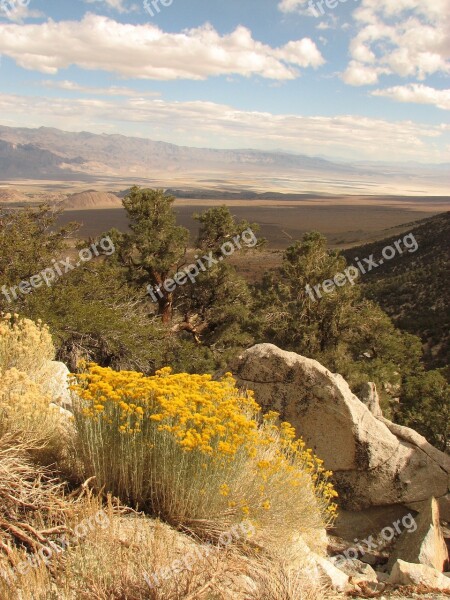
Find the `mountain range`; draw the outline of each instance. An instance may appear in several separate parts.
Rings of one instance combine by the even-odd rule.
[[[41,180],[105,182],[116,183],[122,189],[125,180],[131,184],[137,182],[150,182],[161,187],[196,188],[225,191],[304,193],[379,193],[432,195],[445,193],[448,188],[448,165],[397,165],[393,167],[375,163],[349,164],[329,161],[323,158],[289,153],[252,150],[234,150],[186,147],[158,141],[115,134],[74,133],[45,127],[35,129],[0,126],[0,178],[9,182],[27,179]]]

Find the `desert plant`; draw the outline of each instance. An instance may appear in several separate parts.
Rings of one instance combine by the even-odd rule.
[[[38,385],[29,379],[28,375],[12,367],[0,378],[0,435],[9,433],[26,442],[33,442],[29,452],[37,462],[47,465],[53,464],[58,460],[62,460],[67,451],[69,434],[73,428],[66,418],[61,413],[59,407],[52,405],[50,397],[46,396]]]
[[[29,450],[37,460],[46,464],[53,463],[57,457],[62,455],[64,443],[62,432],[63,426],[63,418],[58,408],[51,405],[51,398],[42,390],[48,376],[47,366],[55,354],[49,330],[39,322],[36,324],[17,315],[6,314],[0,318],[0,434],[12,433],[25,442],[32,442],[33,450]]]
[[[177,272],[177,267],[182,261],[185,254],[189,236],[189,231],[183,227],[176,225],[176,215],[172,207],[175,197],[165,194],[163,190],[141,189],[135,185],[123,200],[123,204],[126,211],[131,232],[123,236],[123,249],[118,250],[129,266],[133,267],[133,277],[137,277],[139,283],[156,287],[161,285],[161,293],[162,297],[158,298],[158,312],[164,323],[170,323],[172,318],[174,293],[166,290],[163,284],[166,280]]]
[[[168,367],[150,378],[133,372],[117,372],[91,364],[87,373],[79,375],[73,387],[79,398],[75,402],[75,421],[79,436],[80,452],[87,477],[95,475],[98,488],[104,487],[124,501],[141,508],[182,530],[188,530],[203,538],[214,539],[245,517],[255,523],[260,543],[279,544],[281,539],[289,539],[294,532],[306,534],[312,541],[320,528],[333,519],[335,508],[332,499],[336,494],[328,479],[331,475],[301,440],[294,440],[293,428],[287,422],[277,426],[274,412],[262,420],[258,418],[259,408],[250,392],[240,394],[230,373],[217,382],[209,375],[172,374]]]
[[[14,303],[22,310],[23,302],[27,296],[19,293],[16,298],[8,290],[9,286],[15,287],[15,293],[20,282],[28,280],[34,275],[51,266],[53,260],[67,250],[67,240],[79,227],[73,223],[61,228],[57,224],[57,220],[62,208],[57,209],[49,204],[43,204],[37,207],[28,207],[20,209],[15,209],[0,207],[0,270],[2,283],[7,285],[0,297],[0,309],[9,305],[5,298],[14,299]]]
[[[46,375],[45,370],[46,364],[54,358],[55,352],[51,336],[47,327],[39,321],[35,322],[15,314],[6,313],[0,316],[0,375],[4,375],[7,370],[14,368],[27,374],[31,380],[39,384],[44,381]]]

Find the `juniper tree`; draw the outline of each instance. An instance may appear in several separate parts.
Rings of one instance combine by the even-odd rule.
[[[126,260],[135,273],[134,278],[144,285],[157,291],[158,313],[165,324],[170,323],[173,315],[173,308],[174,292],[167,289],[164,284],[169,279],[177,272],[185,256],[189,235],[189,230],[176,224],[176,216],[172,206],[175,198],[165,194],[163,190],[142,189],[135,186],[122,201],[128,216],[131,233],[124,235],[124,244]]]

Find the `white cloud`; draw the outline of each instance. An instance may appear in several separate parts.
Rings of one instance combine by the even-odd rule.
[[[389,72],[387,70],[380,67],[375,67],[361,64],[360,62],[352,60],[347,68],[346,72],[341,76],[345,83],[355,86],[368,85],[376,84],[380,74]]]
[[[5,0],[2,2],[0,2],[0,19],[2,18],[10,21],[18,23],[22,23],[25,19],[32,18],[39,18],[43,16],[43,13],[37,10],[30,9],[29,4],[25,6],[25,3],[20,3],[16,0]]]
[[[125,4],[125,0],[84,0],[85,3],[90,4],[97,4],[101,3],[106,5],[107,7],[120,13],[130,12],[130,10]]]
[[[229,105],[201,101],[171,102],[162,99],[128,98],[123,100],[86,98],[53,98],[0,94],[0,111],[3,123],[19,123],[23,126],[35,127],[43,125],[79,132],[81,123],[85,131],[119,133],[163,140],[182,145],[231,148],[283,149],[304,154],[336,156],[349,160],[410,160],[428,162],[442,162],[450,159],[449,145],[450,126],[422,124],[407,121],[392,121],[348,115],[334,117],[308,116],[239,110]]]
[[[331,11],[335,10],[341,3],[345,3],[349,0],[281,0],[278,5],[279,10],[284,13],[296,13],[305,16],[315,17],[316,18],[321,17],[325,18],[325,16],[331,17],[335,24],[337,21],[337,17],[331,15]],[[329,28],[323,25],[317,28]]]
[[[307,0],[283,0],[279,3],[278,8],[283,12],[293,12],[303,5],[307,4]]]
[[[343,77],[344,81],[352,85],[377,84],[380,74],[392,74],[402,77],[414,77],[421,81],[430,75],[438,73],[450,73],[450,0],[362,0],[360,7],[355,10],[353,16],[359,31],[350,44],[351,61]]]
[[[160,92],[146,91],[141,91],[121,86],[112,86],[105,88],[99,88],[88,86],[83,86],[72,81],[66,80],[61,81],[49,80],[45,80],[40,82],[41,85],[48,88],[61,89],[68,91],[72,91],[92,95],[126,97],[153,97],[160,96]]]
[[[314,16],[314,12],[308,6],[311,0],[281,0],[278,6],[279,10],[284,13],[291,13],[295,12],[299,14],[305,15]]]
[[[412,84],[404,86],[397,86],[386,89],[374,90],[371,95],[389,98],[401,102],[427,104],[433,105],[444,110],[450,110],[450,89],[440,90],[420,84]]]
[[[208,77],[222,75],[261,76],[268,79],[289,80],[298,77],[298,67],[320,67],[325,61],[313,41],[308,38],[290,42],[279,48],[274,48],[253,39],[251,31],[241,25],[229,34],[222,36],[209,24],[179,33],[166,33],[153,24],[135,25],[121,23],[101,15],[87,14],[82,21],[48,21],[44,23],[22,25],[0,24],[0,52],[14,59],[19,66],[49,74],[55,74],[61,69],[74,65],[90,70],[105,70],[130,78],[164,80],[185,79],[202,80]]]

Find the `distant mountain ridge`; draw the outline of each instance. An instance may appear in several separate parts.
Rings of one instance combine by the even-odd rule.
[[[177,163],[195,161],[206,161],[211,163],[257,165],[263,165],[319,168],[332,167],[336,170],[347,171],[356,171],[349,165],[333,163],[322,158],[314,158],[304,155],[299,156],[291,154],[268,152],[253,150],[225,150],[179,146],[169,143],[142,138],[128,137],[118,134],[95,134],[87,132],[74,133],[62,131],[54,128],[41,127],[37,129],[0,127],[0,139],[17,144],[32,144],[64,159],[81,160],[73,156],[82,156],[85,161],[103,162],[116,168],[122,167],[125,161],[146,165],[151,161],[157,161],[167,166],[167,160]]]
[[[23,193],[17,190],[9,188],[6,189],[0,189],[0,204],[7,204],[22,203],[20,204],[26,203],[29,201],[28,197]]]
[[[80,168],[83,163],[82,159],[67,156],[63,158],[37,145],[29,143],[11,142],[0,139],[0,177],[6,178],[11,177],[33,177],[46,176],[51,177],[72,172],[72,166]]]
[[[244,149],[233,150],[187,147],[164,142],[115,134],[97,134],[86,132],[66,132],[54,128],[42,127],[35,129],[0,126],[0,179],[70,179],[74,181],[117,180],[127,179],[131,182],[147,182],[153,187],[196,188],[231,192],[237,188],[251,192],[325,193],[331,190],[359,194],[366,192],[373,194],[382,189],[384,193],[418,193],[423,195],[442,194],[448,177],[445,168],[441,166],[411,168],[396,166],[390,168],[374,163],[348,164],[305,155]]]

